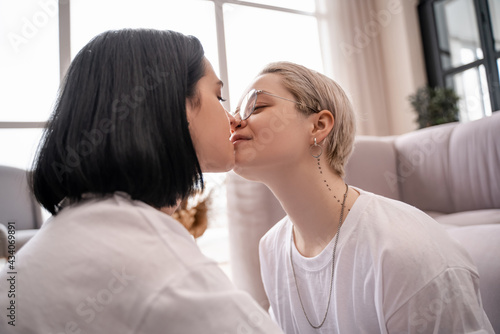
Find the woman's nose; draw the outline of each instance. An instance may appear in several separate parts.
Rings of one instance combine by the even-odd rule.
[[[239,117],[239,115],[235,116],[234,116],[230,113],[226,111],[228,119],[229,119],[230,124],[231,132],[234,132],[236,129],[237,128],[241,126],[241,121]]]

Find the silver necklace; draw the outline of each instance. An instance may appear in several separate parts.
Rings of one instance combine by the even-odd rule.
[[[348,186],[346,183],[346,190],[343,197],[342,205],[338,227],[333,251],[332,260],[332,264],[331,273],[332,271],[330,286],[329,297],[326,311],[323,319],[321,323],[316,326],[312,324],[305,310],[297,283],[296,275],[295,271],[292,257],[293,237],[293,227],[292,230],[290,244],[290,260],[292,268],[295,284],[297,291],[302,310],[307,320],[311,327],[318,329],[322,327],[326,320],[329,310],[331,299],[333,284],[335,265],[335,257],[339,234],[343,219],[345,204],[348,192]]]

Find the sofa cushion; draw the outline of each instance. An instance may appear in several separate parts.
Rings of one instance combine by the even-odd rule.
[[[454,129],[451,135],[449,145],[449,160],[450,168],[449,173],[450,195],[453,205],[453,212],[496,208],[500,208],[500,112],[496,112],[491,116],[473,122],[461,124]]]
[[[432,213],[429,213],[435,220],[444,225],[457,226],[485,225],[490,224],[500,224],[500,209],[491,209],[487,210],[479,210],[460,212],[452,214],[437,215]]]
[[[395,141],[397,153],[397,166],[400,188],[401,200],[418,208],[425,211],[436,211],[446,213],[454,212],[454,207],[450,197],[449,180],[450,175],[449,173],[450,167],[448,157],[449,138],[452,131],[458,123],[450,123],[444,125],[436,126],[424,129],[399,136]]]
[[[490,117],[486,117],[476,121],[465,123],[451,123],[432,127],[399,136],[395,141],[395,145],[397,153],[397,168],[401,199],[405,202],[415,206],[425,211],[433,211],[447,213],[496,208],[500,208],[500,112],[496,112]]]

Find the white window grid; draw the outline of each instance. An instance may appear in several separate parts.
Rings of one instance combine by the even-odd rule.
[[[235,0],[201,0],[211,2],[214,4],[217,39],[218,58],[220,75],[221,80],[225,83],[222,94],[229,97],[229,82],[226,46],[224,24],[224,15],[223,6],[226,4],[233,4],[237,5],[271,10],[279,12],[297,14],[307,16],[318,17],[317,11],[306,11],[252,2]],[[60,82],[62,82],[64,75],[70,64],[71,60],[71,23],[70,16],[71,0],[66,0],[62,1],[58,1],[59,7],[58,13],[59,35],[59,58]],[[0,121],[0,129],[28,129],[33,128],[40,129],[46,126],[46,121]],[[230,99],[228,98],[224,104],[225,110],[231,110]]]

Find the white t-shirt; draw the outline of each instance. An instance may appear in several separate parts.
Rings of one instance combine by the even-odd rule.
[[[270,302],[270,313],[286,333],[455,333],[494,333],[482,306],[479,290],[479,278],[475,267],[466,251],[434,220],[419,210],[404,203],[359,190],[360,195],[350,211],[340,231],[337,248],[331,304],[326,321],[320,329],[313,329],[307,321],[299,300],[290,261],[290,250],[292,223],[287,216],[279,222],[260,240],[260,260],[263,283]],[[292,253],[298,285],[306,313],[314,326],[320,325],[327,307],[331,276],[332,255],[335,237],[320,254],[312,258],[303,257],[293,244]]]
[[[217,333],[283,333],[269,316],[247,293],[237,290],[216,264],[202,254],[191,236],[181,224],[165,214],[139,201],[130,200],[126,194],[117,193],[108,199],[91,200],[63,209],[58,215],[45,223],[37,234],[17,253],[14,267],[15,275],[8,274],[12,270],[6,265],[0,273],[0,333],[41,333],[46,334],[93,333]],[[15,327],[9,324],[13,319],[6,316],[11,312],[7,308],[13,299],[15,303]],[[15,297],[9,298],[7,291],[14,289]],[[16,279],[10,283],[6,280],[14,275]]]

